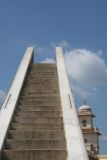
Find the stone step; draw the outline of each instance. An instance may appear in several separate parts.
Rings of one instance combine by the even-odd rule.
[[[32,82],[41,81],[47,81],[45,80],[49,81],[54,82],[52,83],[57,82],[58,82],[58,77],[41,77],[43,78],[37,77],[33,77],[29,76],[27,77],[26,78],[26,82],[30,82],[28,83]]]
[[[39,78],[40,79],[45,78],[49,79],[49,78],[53,79],[54,78],[58,78],[58,75],[56,74],[43,74],[45,75],[39,74],[35,74],[33,75],[33,74],[28,76],[30,77],[28,78],[33,79],[38,79]]]
[[[30,70],[28,71],[30,72],[38,70],[36,71],[40,70],[41,71],[48,71],[46,72],[53,71],[57,71],[57,67],[56,66],[52,67],[53,66],[49,67],[51,66],[32,66]]]
[[[27,117],[62,117],[62,111],[20,111],[22,112],[15,111],[14,114],[14,116]]]
[[[51,87],[55,87],[55,88],[59,89],[59,84],[55,82],[54,83],[56,84],[51,84],[54,82],[50,83],[52,82],[47,83],[49,82],[40,82],[32,81],[30,82],[26,82],[26,84],[24,84],[23,89],[34,86],[35,88],[39,86],[40,86],[41,90],[43,86],[44,87],[48,87],[47,88]]]
[[[16,109],[16,111],[34,111],[32,112],[37,111],[61,111],[62,110],[61,105],[57,106],[59,105],[50,105],[52,106],[48,105],[42,105],[38,106],[32,105],[18,105]]]
[[[50,106],[54,105],[58,105],[59,106],[60,105],[60,101],[38,101],[40,100],[36,101],[37,100],[33,101],[35,100],[31,101],[21,101],[21,99],[18,103],[18,105],[30,105],[41,106],[46,105],[44,106],[50,105]]]
[[[36,66],[32,66],[30,70],[29,71],[29,72],[38,70],[45,71],[57,71],[57,66],[52,66],[46,65],[48,66],[44,65],[45,66],[41,65],[42,66],[38,65],[40,66],[37,65]]]
[[[21,95],[29,96],[42,97],[60,97],[59,93],[47,94],[49,93],[45,94],[47,93],[43,94],[42,92],[42,94],[34,93],[36,92],[32,93],[28,93],[30,94],[23,93],[23,91],[22,89]]]
[[[46,89],[42,90],[39,90],[39,89],[35,91],[35,89],[30,89],[26,90],[28,89],[24,89],[23,88],[22,93],[27,95],[30,94],[51,94],[49,95],[55,94],[59,94],[59,90],[53,90],[55,89],[51,90],[44,90]]]
[[[41,93],[41,91],[35,92],[35,90],[33,91],[34,90],[28,91],[26,92],[22,90],[20,97],[23,96],[28,96],[32,95],[30,96],[35,95],[45,95],[46,93],[46,95],[50,94],[50,96],[53,96],[53,94],[59,94],[59,92],[55,93],[54,91],[54,93],[47,91],[47,94],[45,90],[45,92],[42,91]]]
[[[59,85],[57,81],[53,83],[53,82],[49,80],[44,80],[46,81],[42,80],[38,80],[38,78],[36,81],[36,78],[34,82],[33,80],[31,81],[26,81],[26,83],[24,83],[24,87],[28,86],[28,85],[32,86],[30,85],[36,86],[41,84],[41,86],[45,85],[50,86],[55,86],[53,87],[59,86]]]
[[[45,107],[43,106],[47,107],[45,106],[51,107],[49,108],[56,106],[54,107],[59,106],[60,108],[61,104],[56,104],[52,103],[48,104],[50,103],[44,103],[42,102],[38,104],[38,103],[24,104],[22,104],[18,102],[17,106],[23,107],[27,106],[25,107],[38,107],[36,106]]]
[[[28,131],[29,130],[25,131],[21,130],[20,131],[16,130],[9,130],[7,137],[9,139],[42,139],[40,140],[45,139],[53,139],[51,140],[56,139],[61,139],[59,140],[63,139],[61,140],[65,139],[64,136],[64,132],[60,131],[48,130],[36,131],[32,130]]]
[[[37,88],[33,87],[28,87],[30,88],[23,88],[23,89],[22,93],[26,94],[24,93],[28,94],[30,93],[41,94],[59,94],[59,90],[58,89],[53,87],[52,89],[43,88],[35,87]]]
[[[57,73],[57,67],[51,67],[53,66],[49,67],[51,66],[47,66],[43,65],[45,66],[34,66],[30,68],[32,69],[29,69],[29,72],[36,71],[43,71],[41,72],[45,71],[49,72],[50,71],[56,71]]]
[[[34,74],[36,73],[40,74],[38,73],[42,74],[40,73],[45,74],[45,73],[48,74],[53,73],[54,74],[58,74],[57,71],[57,69],[50,69],[46,70],[48,69],[42,69],[44,68],[39,69],[35,68],[35,69],[32,68],[28,73],[29,74],[33,74],[34,72]]]
[[[26,124],[24,123],[28,124],[32,124],[43,123],[50,123],[48,124],[55,123],[63,123],[63,118],[61,117],[54,117],[56,118],[48,117],[19,117],[15,116],[17,117],[14,116],[12,120],[12,123],[17,123]]]
[[[49,70],[47,71],[52,70],[57,70],[57,68],[56,64],[52,65],[48,64],[50,65],[46,64],[42,65],[44,64],[39,64],[35,63],[37,64],[32,64],[34,65],[30,67],[32,68],[28,70],[30,71],[35,70]]]
[[[65,136],[63,122],[62,111],[61,107],[60,98],[59,86],[57,68],[56,64],[32,64],[29,69],[24,82],[19,99],[10,124],[5,141],[1,155],[1,160],[66,160],[67,156]]]
[[[29,86],[25,86],[24,85],[23,90],[34,89],[35,91],[39,89],[40,90],[45,90],[43,89],[47,90],[51,90],[50,91],[54,89],[55,90],[59,90],[59,85],[55,85],[49,84],[45,85],[41,84],[41,83],[36,85],[36,84],[33,85],[31,81],[31,84],[27,85]]]
[[[46,105],[47,103],[51,105],[52,104],[56,105],[54,104],[59,105],[60,105],[60,99],[54,100],[56,99],[51,100],[53,99],[47,99],[43,98],[45,99],[39,98],[36,99],[35,97],[34,99],[32,98],[33,99],[27,98],[29,99],[25,98],[27,99],[20,98],[19,103],[20,104],[25,104],[30,105],[31,104],[40,105],[45,103]]]
[[[44,74],[40,73],[34,73],[36,74],[29,73],[26,77],[25,81],[26,80],[33,80],[40,81],[38,80],[46,82],[47,79],[49,82],[54,82],[54,80],[57,81],[58,84],[58,74],[53,73],[49,74],[51,73],[47,74],[48,73]]]
[[[59,85],[53,84],[55,85],[51,84],[45,84],[47,85],[43,84],[39,83],[40,84],[34,85],[30,84],[32,85],[28,85],[25,87],[23,87],[23,90],[28,89],[35,89],[35,92],[37,89],[41,90],[45,90],[43,89],[48,90],[56,89],[54,90],[58,89],[57,90],[59,89]]]
[[[2,155],[2,160],[66,160],[67,158],[67,151],[65,149],[63,150],[58,149],[52,150],[51,149],[45,150],[46,149],[42,150],[31,150],[25,149],[27,150],[3,150]]]
[[[32,139],[28,140],[29,139],[25,140],[26,139],[22,140],[24,139],[19,140],[21,139],[7,139],[5,142],[4,148],[7,149],[67,149],[65,148],[66,144],[65,140],[47,140],[49,139],[45,140],[34,140],[36,139],[30,140]]]
[[[15,123],[11,123],[10,126],[10,130],[25,130],[23,131],[28,130],[63,130],[63,124],[61,123],[56,123],[58,124],[53,123],[55,124],[44,123],[30,124],[25,124],[27,123],[23,124]]]
[[[51,70],[49,71],[45,70],[33,70],[29,72],[29,76],[40,75],[57,75],[59,74],[55,71],[57,70]]]
[[[28,74],[29,78],[34,79],[42,79],[42,77],[45,78],[49,78],[47,79],[51,78],[54,79],[52,78],[57,78],[58,76],[58,75],[53,73],[49,74],[51,73],[47,74],[41,74],[43,73],[39,74],[41,73],[30,74],[29,72],[29,76]],[[51,81],[52,81],[52,80],[51,79]]]
[[[44,75],[43,78],[41,78],[35,75],[34,77],[33,77],[29,75],[28,75],[25,80],[25,84],[29,82],[31,82],[39,83],[43,82],[47,84],[48,83],[52,84],[53,82],[53,86],[55,81],[55,84],[59,84],[58,81],[58,76],[50,78],[49,76],[45,77]],[[31,83],[29,83],[29,84],[30,84]]]
[[[52,68],[46,67],[47,66],[43,67],[32,67],[30,71],[29,69],[29,73],[37,71],[40,72],[38,71],[43,72],[56,72],[57,74],[57,68],[56,67]]]
[[[25,83],[26,81],[26,83],[24,84],[29,83],[29,86],[32,82],[32,84],[35,83],[41,83],[41,84],[45,82],[46,84],[46,82],[49,83],[53,83],[58,84],[58,78],[45,78],[45,77],[41,79],[37,77],[35,78],[31,78],[30,76],[26,77]]]
[[[39,94],[33,93],[35,94],[29,94],[21,93],[20,98],[26,97],[24,98],[31,98],[29,97],[33,98],[31,97],[36,98],[40,98],[38,97],[43,98],[41,97],[46,98],[44,97],[48,98],[52,98],[50,97],[55,98],[60,98],[59,94],[50,94],[52,95],[48,94]]]
[[[50,63],[38,63],[40,64],[35,63],[37,64],[33,63],[31,67],[33,67],[30,69],[34,69],[32,68],[37,69],[41,69],[39,68],[49,70],[50,69],[51,70],[55,68],[56,70],[57,68],[56,64]]]
[[[48,69],[50,68],[46,69],[48,68],[32,68],[31,71],[30,69],[28,73],[33,73],[37,72],[44,73],[51,73],[49,72],[57,73],[57,68]]]
[[[20,101],[60,101],[60,97],[51,97],[53,96],[49,97],[44,96],[43,98],[43,96],[41,97],[42,96],[38,97],[34,96],[36,97],[32,96],[21,96],[20,99]]]
[[[38,76],[36,77],[41,76],[46,76],[50,75],[54,76],[58,76],[58,73],[55,71],[48,71],[50,72],[44,71],[35,71],[31,72],[27,75],[32,76]]]

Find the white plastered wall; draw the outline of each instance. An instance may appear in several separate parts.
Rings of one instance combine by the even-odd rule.
[[[63,114],[64,126],[65,132],[65,136],[67,144],[67,148],[68,154],[67,160],[87,160],[89,159],[87,153],[84,142],[82,133],[80,127],[79,122],[77,117],[77,113],[75,107],[74,98],[70,87],[70,83],[68,77],[65,64],[63,55],[62,48],[58,47],[56,49],[56,60],[58,73],[59,81],[59,85],[61,98],[61,102]]]
[[[12,115],[14,111],[15,107],[17,103],[18,98],[23,84],[27,71],[29,66],[32,61],[34,49],[31,47],[27,48],[27,49],[23,58],[16,74],[10,89],[8,93],[4,102],[0,111],[0,151],[1,151],[3,144],[8,128],[9,125],[12,117]]]

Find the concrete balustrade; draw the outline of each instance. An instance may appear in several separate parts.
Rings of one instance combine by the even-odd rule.
[[[56,61],[58,73],[59,81],[60,92],[61,100],[62,110],[63,114],[64,122],[65,135],[67,144],[68,157],[67,160],[88,160],[88,157],[86,149],[84,143],[82,134],[79,123],[77,116],[76,110],[75,107],[74,99],[70,85],[67,72],[66,67],[62,50],[62,48],[58,47],[56,49]]]
[[[4,102],[2,107],[0,111],[0,151],[1,151],[5,137],[11,120],[13,113],[14,110],[17,103],[18,98],[20,94],[21,88],[22,88],[25,77],[30,64],[32,63],[33,59],[33,57],[34,51],[32,47],[31,47],[27,48],[27,49],[20,65],[17,72],[10,89]]]

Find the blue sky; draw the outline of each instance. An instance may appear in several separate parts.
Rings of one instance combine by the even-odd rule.
[[[107,127],[106,123],[107,107],[107,99],[106,101],[107,93],[107,44],[107,0],[89,0],[91,1],[85,0],[32,0],[1,0],[0,3],[0,98],[0,102],[8,90],[14,77],[16,71],[25,51],[27,46],[34,46],[36,55],[35,60],[38,62],[43,61],[48,58],[48,59],[52,59],[55,57],[54,52],[54,46],[58,45],[62,46],[65,53],[66,61],[68,65],[68,69],[72,80],[75,92],[76,102],[78,108],[82,103],[82,97],[86,95],[88,103],[92,108],[96,116],[95,123],[100,129],[102,133],[101,144],[100,149],[102,153],[107,153]],[[77,68],[82,68],[82,71]],[[76,62],[76,68],[74,67]],[[70,71],[70,67],[73,68]],[[79,94],[77,93],[79,90]]]

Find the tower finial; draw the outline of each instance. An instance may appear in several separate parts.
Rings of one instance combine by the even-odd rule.
[[[83,98],[83,104],[86,105],[87,103],[86,98]]]

